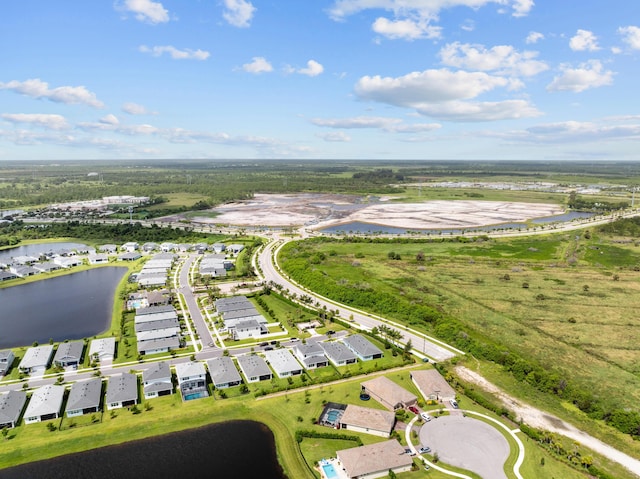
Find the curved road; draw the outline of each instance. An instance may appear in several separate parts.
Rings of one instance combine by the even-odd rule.
[[[259,254],[258,260],[265,281],[278,284],[291,293],[295,293],[299,297],[305,295],[313,297],[319,304],[319,309],[326,306],[327,310],[338,311],[338,315],[342,318],[348,318],[352,316],[354,326],[369,330],[382,325],[390,326],[402,333],[403,337],[400,342],[405,343],[411,340],[413,347],[413,352],[426,356],[436,361],[442,361],[464,353],[438,340],[412,330],[403,325],[389,321],[377,316],[340,304],[318,295],[304,288],[283,275],[273,260],[277,255],[278,251],[286,242],[270,241]]]

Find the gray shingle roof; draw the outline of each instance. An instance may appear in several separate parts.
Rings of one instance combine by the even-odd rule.
[[[343,339],[343,341],[347,347],[348,347],[357,354],[362,357],[372,356],[378,354],[382,354],[382,351],[361,335],[360,334],[356,334]]]
[[[99,407],[102,390],[102,380],[99,378],[92,378],[88,380],[76,382],[72,385],[66,406],[66,411]]]
[[[255,355],[244,355],[238,357],[238,362],[240,367],[247,378],[255,377],[259,376],[272,375],[270,368],[262,357]]]
[[[108,381],[106,396],[106,403],[115,403],[133,400],[137,400],[138,396],[138,388],[137,377],[135,374],[127,373],[123,373],[111,377]]]
[[[169,365],[167,362],[161,361],[162,362],[153,363],[150,368],[143,371],[143,382],[153,381],[171,378],[171,373]]]
[[[328,358],[337,363],[344,361],[356,361],[356,355],[348,348],[342,343],[338,342],[322,342],[320,344]]]
[[[63,399],[65,390],[65,386],[53,385],[46,385],[35,390],[32,395],[25,413],[25,417],[34,417],[52,414],[59,414],[61,409]]]
[[[17,422],[26,402],[26,392],[19,390],[14,390],[0,396],[0,424],[14,423]]]
[[[80,361],[81,356],[84,349],[84,341],[73,341],[66,343],[61,343],[58,348],[54,357],[54,363],[57,363],[65,361],[70,361],[75,360]]]
[[[223,356],[224,357],[215,358],[207,361],[209,372],[213,383],[216,387],[235,382],[241,382],[241,377],[231,358]]]

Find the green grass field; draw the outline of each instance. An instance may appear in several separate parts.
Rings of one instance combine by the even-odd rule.
[[[577,233],[518,239],[492,240],[468,243],[435,241],[424,243],[354,243],[338,241],[295,243],[282,252],[281,264],[287,271],[288,261],[307,262],[307,277],[297,277],[303,282],[308,278],[316,285],[321,281],[340,290],[373,291],[372,295],[385,295],[396,298],[399,306],[428,305],[462,321],[469,334],[487,338],[528,358],[532,358],[545,369],[557,372],[561,379],[578,384],[608,405],[636,408],[640,397],[640,346],[636,339],[640,331],[637,312],[640,305],[640,286],[637,269],[640,264],[640,249],[633,240]],[[430,332],[428,323],[414,321],[412,327]],[[389,260],[390,251],[400,256],[402,260]],[[636,443],[627,444],[635,451],[640,451]],[[416,259],[419,253],[425,257],[421,262]]]

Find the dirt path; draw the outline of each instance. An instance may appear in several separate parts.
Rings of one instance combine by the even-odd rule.
[[[510,410],[527,425],[563,435],[572,439],[606,457],[620,464],[640,478],[640,461],[612,447],[580,430],[563,420],[527,404],[507,394],[496,386],[488,381],[477,373],[463,366],[458,366],[454,369],[461,379],[474,384],[491,393],[496,397]]]

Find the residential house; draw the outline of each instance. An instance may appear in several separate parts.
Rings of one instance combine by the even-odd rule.
[[[140,245],[136,242],[128,242],[124,244],[123,244],[121,248],[121,250],[125,251],[130,253],[138,251]]]
[[[84,381],[80,381],[73,383],[68,397],[65,410],[67,417],[72,417],[99,412],[102,393],[102,380],[96,377]]]
[[[18,277],[22,278],[40,274],[40,271],[30,266],[14,265],[9,266],[9,271]]]
[[[153,363],[150,368],[144,370],[142,378],[144,395],[145,399],[153,398],[172,394],[173,390],[172,375],[168,362],[161,362]]]
[[[321,367],[329,366],[329,362],[322,347],[317,343],[310,343],[304,344],[300,343],[295,346],[294,353],[306,369],[315,369]]]
[[[184,400],[206,397],[209,395],[206,382],[206,371],[204,365],[199,362],[189,362],[187,363],[180,363],[175,365],[176,374],[178,383],[178,387]]]
[[[143,251],[147,253],[153,252],[154,250],[158,249],[158,247],[157,243],[151,242],[147,242],[142,245],[142,251]]]
[[[63,268],[69,268],[78,266],[83,264],[83,260],[78,257],[64,257],[58,256],[52,259],[54,263],[59,265]]]
[[[348,478],[355,478],[370,479],[380,477],[387,477],[390,470],[395,474],[410,471],[413,464],[413,458],[404,452],[404,447],[395,439],[349,449],[341,450],[336,452],[337,457],[341,464]]]
[[[396,421],[395,413],[394,412],[370,408],[354,405],[347,405],[345,410],[340,419],[340,428],[358,432],[370,434],[383,437],[389,437],[392,431]]]
[[[343,339],[343,343],[356,354],[356,355],[360,360],[365,361],[382,358],[383,356],[383,352],[368,340],[359,334],[355,334]]]
[[[34,263],[33,268],[41,272],[46,273],[56,271],[61,269],[62,267],[61,265],[51,262],[46,262],[42,263]]]
[[[223,389],[236,386],[242,383],[242,379],[231,358],[226,356],[220,357],[208,360],[207,364],[213,384],[217,389]]]
[[[142,340],[138,339],[137,343],[137,347],[139,354],[144,355],[161,353],[165,353],[175,349],[180,348],[180,338],[176,335],[154,339]],[[156,332],[152,332],[154,333],[159,334]]]
[[[13,428],[17,426],[26,402],[26,392],[21,390],[12,390],[7,393],[0,395],[0,429],[9,428]]]
[[[0,282],[18,278],[18,276],[14,273],[9,271],[1,270],[0,271]]]
[[[391,380],[384,376],[379,376],[377,378],[361,383],[362,389],[374,399],[391,411],[402,408],[406,408],[410,406],[415,406],[417,402],[417,397]]]
[[[212,246],[214,253],[219,254],[224,252],[226,248],[226,245],[222,243],[214,243]]]
[[[3,376],[10,370],[14,360],[15,356],[12,350],[7,349],[0,351],[0,376]]]
[[[19,368],[21,372],[29,374],[44,374],[50,364],[53,352],[53,345],[44,345],[42,346],[32,347],[28,348],[19,365]]]
[[[249,383],[265,380],[270,380],[273,376],[273,375],[268,365],[262,357],[255,355],[242,355],[237,358],[240,369]]]
[[[116,341],[114,337],[104,338],[96,339],[92,340],[90,344],[89,355],[92,361],[97,359],[99,361],[103,363],[112,361],[115,357],[115,351]]]
[[[103,253],[109,254],[113,254],[117,253],[118,249],[116,245],[114,244],[104,244],[106,245],[99,246],[98,250]]]
[[[90,265],[101,264],[106,264],[109,262],[109,258],[107,254],[101,253],[103,254],[93,254],[88,256],[88,261]]]
[[[231,252],[231,253],[235,255],[239,254],[243,249],[244,251],[245,246],[241,244],[231,244],[226,247],[226,250]]]
[[[32,395],[24,415],[24,420],[25,424],[29,424],[58,418],[60,414],[65,392],[65,386],[50,384],[41,387],[35,390]]]
[[[267,362],[280,378],[296,375],[299,375],[303,373],[303,369],[299,362],[295,358],[289,349],[282,348],[263,352]]]
[[[443,402],[454,400],[456,396],[455,390],[453,388],[436,369],[414,370],[410,374],[412,380],[422,395],[427,400],[433,400]]]
[[[165,242],[160,245],[161,252],[162,251],[166,253],[173,251],[176,249],[176,245],[173,243],[169,242]]]
[[[342,366],[356,363],[357,360],[354,352],[348,348],[343,343],[335,341],[333,342],[325,341],[327,342],[321,342],[320,344],[327,358],[336,366]]]
[[[123,261],[133,261],[137,260],[143,256],[140,253],[136,252],[128,252],[118,256],[118,260]]]
[[[258,337],[262,334],[266,334],[268,332],[265,326],[262,325],[257,321],[253,319],[243,320],[238,322],[233,326],[228,328],[231,336],[234,340],[239,340]]]
[[[129,407],[138,403],[138,379],[136,374],[126,373],[122,373],[111,377],[108,381],[105,400],[108,410],[126,407]]]
[[[84,350],[84,341],[73,341],[71,342],[64,342],[59,345],[53,360],[54,365],[63,368],[70,367],[74,369],[77,369],[82,359],[82,354]]]

